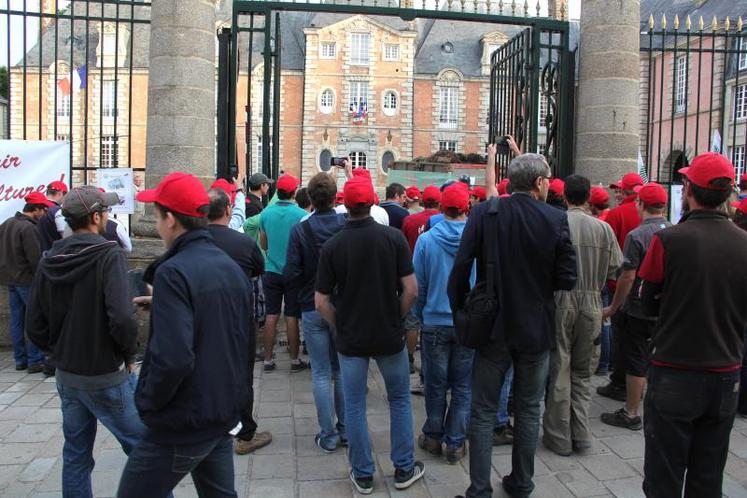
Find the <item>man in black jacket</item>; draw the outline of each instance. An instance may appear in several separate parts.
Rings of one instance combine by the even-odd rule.
[[[264,259],[259,248],[254,239],[228,227],[232,218],[232,202],[226,191],[221,188],[213,188],[208,191],[210,202],[207,231],[213,236],[214,243],[241,267],[250,282],[264,273]],[[236,442],[235,453],[242,455],[247,454],[267,445],[273,440],[270,432],[257,432],[257,424],[253,416],[253,372],[255,360],[256,338],[256,324],[253,318],[251,322],[251,333],[249,340],[248,388],[249,392],[248,403],[241,417],[242,428],[236,436]],[[253,291],[251,298],[255,295]]]
[[[106,194],[93,187],[80,187],[71,190],[62,200],[62,212],[74,234],[54,244],[41,260],[30,295],[26,331],[29,339],[48,355],[48,360],[57,370],[56,382],[61,401],[64,438],[62,483],[64,496],[92,497],[91,472],[94,466],[92,454],[98,420],[108,428],[120,442],[124,451],[129,454],[138,442],[145,429],[137,413],[134,403],[135,378],[132,372],[136,350],[137,329],[127,291],[127,263],[125,253],[116,243],[105,240],[101,235],[106,225],[109,207],[119,202],[117,194]]]
[[[476,258],[478,283],[486,280],[486,258],[489,250],[496,251],[494,280],[499,309],[488,344],[476,352],[473,368],[471,417],[469,431],[471,484],[465,495],[472,498],[492,497],[491,476],[492,438],[504,375],[513,362],[515,422],[513,448],[513,472],[503,478],[503,487],[511,496],[528,496],[533,489],[534,458],[539,431],[540,403],[546,386],[550,351],[556,345],[554,291],[574,289],[577,276],[576,255],[571,241],[567,214],[545,204],[551,172],[544,158],[536,154],[524,154],[513,159],[509,166],[508,175],[514,192],[511,197],[500,200],[497,215],[488,214],[489,203],[480,204],[471,211],[449,281],[448,293],[453,311],[461,309],[470,287],[470,275]],[[497,246],[492,249],[485,246],[485,232],[490,224],[497,224]]]
[[[698,156],[680,172],[685,179],[684,192],[689,211],[677,225],[657,232],[653,237],[639,271],[643,284],[641,293],[643,312],[650,316],[659,316],[651,337],[647,390],[644,403],[645,460],[643,489],[649,498],[682,496],[690,497],[707,498],[721,496],[724,469],[728,455],[729,439],[737,408],[747,311],[747,233],[736,226],[719,208],[731,195],[735,178],[734,167],[723,155],[709,152]]]
[[[190,472],[199,495],[235,497],[231,430],[237,426],[248,398],[249,339],[251,335],[251,284],[241,268],[216,246],[207,229],[208,195],[199,180],[191,175],[175,172],[164,178],[156,189],[138,193],[137,200],[155,203],[156,227],[168,250],[155,265],[152,277],[153,298],[136,299],[140,303],[149,303],[151,308],[150,336],[135,396],[137,408],[147,428],[142,440],[129,457],[121,479],[117,496],[121,498],[164,497]]]

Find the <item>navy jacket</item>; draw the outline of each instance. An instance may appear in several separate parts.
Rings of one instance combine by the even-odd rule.
[[[301,222],[295,225],[292,230],[289,239],[284,277],[289,286],[298,292],[298,300],[302,311],[313,311],[315,307],[314,299],[315,283],[320,253],[323,244],[346,225],[346,216],[330,210],[326,211],[316,212],[310,216],[308,220],[315,238],[316,250],[312,247],[311,242],[306,235]]]
[[[449,281],[448,292],[452,310],[460,309],[470,288],[470,278],[473,262],[477,258],[477,282],[486,281],[486,259],[488,250],[497,251],[495,279],[500,308],[492,333],[492,341],[504,341],[511,350],[523,352],[540,352],[555,348],[555,313],[554,290],[573,290],[577,277],[576,254],[570,238],[570,232],[566,213],[534,199],[525,193],[515,193],[510,197],[501,199],[496,217],[498,225],[498,242],[496,248],[487,248],[483,242],[486,221],[492,217],[488,214],[489,202],[481,203],[471,211]]]
[[[215,245],[207,230],[199,229],[182,234],[157,263],[154,276],[149,340],[135,396],[136,405],[143,421],[148,428],[147,439],[164,444],[207,441],[231,430],[239,420],[241,411],[248,400],[249,335],[251,331],[251,284],[240,267]]]

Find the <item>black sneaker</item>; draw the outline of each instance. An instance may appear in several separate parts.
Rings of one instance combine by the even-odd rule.
[[[352,470],[350,474],[350,479],[352,482],[358,493],[365,495],[371,494],[373,491],[373,476],[359,477],[355,477]]]
[[[617,386],[609,382],[607,385],[597,387],[597,394],[615,400],[624,402],[626,399],[626,390],[624,386],[622,387]]]
[[[640,416],[631,417],[627,412],[625,406],[614,412],[608,413],[603,413],[601,416],[601,421],[608,425],[626,428],[632,430],[640,430],[642,427],[642,420]]]
[[[16,371],[22,371],[27,369],[28,367],[29,366],[25,363],[16,363],[15,368]]]
[[[514,436],[513,435],[513,429],[509,421],[509,423],[506,426],[494,429],[493,434],[492,446],[508,445],[513,443]]]
[[[413,467],[410,471],[405,471],[401,469],[396,469],[394,478],[395,484],[395,488],[399,490],[405,490],[418,480],[424,476],[424,465],[421,461],[416,461]]]
[[[271,372],[275,370],[276,366],[274,361],[270,363],[264,363],[264,372]]]
[[[324,446],[321,439],[319,435],[316,435],[314,441],[315,439],[315,444],[326,454],[330,454],[334,453],[336,448],[329,449],[325,447]]]
[[[291,362],[291,366],[290,369],[291,373],[295,373],[300,372],[308,368],[308,364],[304,362],[305,361],[299,359],[298,363]]]
[[[29,365],[28,369],[28,373],[31,374],[40,373],[44,371],[44,365],[42,364],[35,364],[33,365]]]

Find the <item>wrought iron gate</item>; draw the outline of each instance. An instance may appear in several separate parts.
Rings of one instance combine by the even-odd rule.
[[[280,125],[282,23],[286,12],[354,14],[396,17],[406,21],[422,18],[436,20],[469,21],[527,28],[495,52],[490,60],[490,91],[488,121],[489,135],[484,137],[486,143],[503,134],[515,134],[523,151],[544,153],[556,176],[572,173],[574,56],[569,50],[569,25],[567,21],[540,16],[540,1],[530,8],[528,0],[523,6],[499,0],[436,2],[435,8],[424,0],[379,0],[352,3],[347,0],[318,2],[292,1],[236,0],[233,4],[232,26],[219,31],[218,136],[217,173],[219,177],[231,177],[239,167],[237,140],[243,139],[243,158],[248,174],[259,171],[275,178],[280,171],[279,152],[281,142]],[[253,89],[252,78],[261,80],[261,90]],[[502,158],[500,175],[504,173],[508,158]]]

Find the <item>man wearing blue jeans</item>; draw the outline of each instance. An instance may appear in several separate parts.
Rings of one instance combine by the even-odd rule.
[[[349,213],[348,221],[344,228],[327,241],[322,248],[316,280],[315,306],[324,320],[335,329],[344,396],[346,430],[349,444],[348,456],[352,469],[350,478],[356,490],[362,494],[372,494],[375,469],[366,417],[366,390],[370,358],[375,359],[384,380],[390,408],[391,456],[395,469],[394,482],[396,489],[405,489],[424,476],[424,464],[414,460],[412,416],[409,388],[409,368],[402,321],[417,297],[417,285],[406,240],[400,231],[375,222],[369,213],[376,197],[370,179],[359,175],[349,180],[344,187],[345,205]]]
[[[442,455],[442,444],[446,445],[446,459],[448,464],[456,464],[464,457],[466,450],[465,442],[471,395],[470,381],[474,350],[461,346],[457,341],[452,314],[446,291],[449,276],[465,224],[466,213],[469,207],[469,192],[464,184],[458,182],[444,190],[441,197],[441,209],[444,214],[444,220],[420,236],[416,242],[413,261],[419,289],[415,312],[422,324],[421,341],[425,390],[426,421],[418,441],[420,447],[436,456]],[[450,402],[446,402],[449,390],[451,394]]]
[[[288,286],[297,291],[301,310],[305,341],[312,365],[312,388],[320,431],[315,437],[315,443],[324,453],[330,453],[346,442],[343,391],[339,376],[339,365],[334,337],[334,331],[315,309],[314,289],[320,251],[324,243],[345,226],[345,216],[333,210],[337,187],[334,179],[326,173],[319,173],[308,182],[308,193],[315,211],[308,219],[294,226],[291,230],[284,273]]]
[[[487,281],[487,272],[492,270],[499,310],[486,344],[476,350],[472,376],[472,402],[469,427],[470,457],[470,485],[465,496],[472,498],[488,498],[492,496],[491,475],[492,436],[499,407],[501,387],[508,370],[513,363],[514,375],[514,406],[515,422],[511,473],[503,478],[502,486],[510,496],[527,497],[533,490],[534,457],[539,433],[540,402],[545,392],[550,351],[555,345],[555,313],[554,290],[574,288],[576,281],[576,264],[575,251],[571,242],[567,214],[545,204],[551,171],[542,155],[524,154],[513,159],[508,168],[508,175],[514,192],[510,197],[499,199],[496,211],[494,201],[479,204],[471,211],[449,281],[448,294],[453,310],[462,309],[471,287],[470,276],[476,259],[478,284]],[[498,241],[493,247],[486,247],[486,237],[492,236]],[[496,264],[487,265],[488,251],[496,251],[491,255]],[[491,157],[495,154],[495,146],[491,145],[488,152]]]
[[[29,369],[29,373],[38,373],[44,369],[44,355],[24,336],[26,310],[30,288],[41,254],[40,242],[37,223],[46,214],[48,209],[56,205],[39,192],[33,192],[24,199],[25,204],[21,212],[18,212],[0,225],[0,285],[7,286],[11,319],[10,327],[16,370],[24,370]]]
[[[57,389],[61,399],[64,439],[62,481],[63,497],[92,497],[91,474],[95,464],[92,455],[97,429],[97,422],[101,422],[117,439],[128,455],[139,441],[145,429],[137,413],[134,402],[135,377],[132,372],[136,350],[137,330],[127,289],[127,262],[125,253],[116,242],[106,240],[102,236],[107,224],[109,207],[120,203],[117,194],[100,192],[96,187],[74,188],[64,197],[61,210],[73,232],[72,236],[55,243],[40,262],[29,299],[27,333],[30,340],[47,353],[51,366],[56,368]]]

